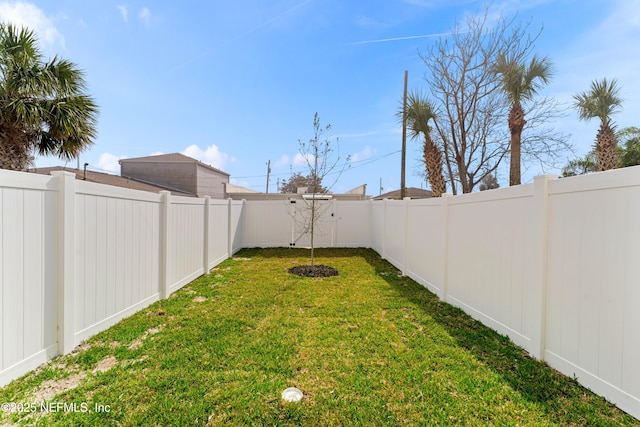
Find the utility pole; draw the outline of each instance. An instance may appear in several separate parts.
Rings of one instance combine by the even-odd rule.
[[[402,143],[401,166],[401,173],[400,194],[402,200],[406,195],[405,173],[406,163],[406,134],[407,112],[407,93],[408,75],[408,71],[405,69],[404,80],[403,109]]]
[[[267,171],[266,188],[266,193],[270,192],[269,191],[269,180],[271,171],[270,164],[270,160],[268,160],[267,165]]]

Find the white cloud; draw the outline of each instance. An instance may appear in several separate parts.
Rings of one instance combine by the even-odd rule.
[[[122,17],[124,22],[127,22],[128,20],[128,10],[126,6],[124,5],[118,5],[117,7]]]
[[[139,19],[143,21],[143,22],[147,28],[150,24],[151,20],[151,12],[149,8],[145,7],[140,10],[140,11],[138,15]]]
[[[364,149],[359,152],[352,154],[351,157],[350,162],[353,163],[362,161],[369,158],[373,155],[373,150],[368,146],[367,145]]]
[[[195,144],[189,146],[182,151],[182,154],[191,157],[216,168],[223,170],[227,163],[234,160],[228,154],[220,152],[220,151],[216,145],[207,146],[205,150],[203,150]]]
[[[119,174],[120,172],[120,167],[119,160],[127,157],[125,156],[116,156],[112,154],[108,153],[104,153],[100,155],[98,162],[98,168],[109,172]]]
[[[300,153],[296,153],[293,160],[293,165],[296,166],[306,166],[310,164],[312,165],[314,160],[314,156],[312,154],[308,154],[304,155]]]
[[[58,44],[65,47],[65,39],[55,26],[51,19],[48,18],[43,11],[33,4],[25,2],[9,2],[5,1],[0,3],[0,21],[13,23],[15,25],[28,28],[36,33],[41,43],[47,47],[52,47]]]
[[[287,155],[283,155],[274,163],[274,167],[279,168],[285,167],[290,165],[290,157]]]
[[[355,18],[355,24],[360,27],[365,28],[375,28],[373,29],[381,28],[385,28],[387,25],[379,21],[374,18],[366,16],[359,16]]]

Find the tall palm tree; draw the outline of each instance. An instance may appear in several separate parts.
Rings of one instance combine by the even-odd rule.
[[[510,185],[521,185],[521,137],[523,129],[526,123],[525,114],[522,103],[532,99],[543,85],[548,83],[552,75],[552,66],[548,57],[540,58],[534,55],[529,64],[522,63],[514,58],[509,58],[501,53],[493,67],[494,74],[501,76],[502,89],[511,105],[508,121],[510,133]]]
[[[442,153],[440,149],[432,139],[430,121],[435,120],[436,116],[434,109],[430,102],[421,93],[413,92],[407,95],[407,109],[406,113],[407,125],[411,133],[411,137],[414,139],[422,136],[424,140],[423,145],[423,153],[427,176],[431,186],[432,197],[440,197],[446,190],[446,183],[443,177]]]
[[[611,120],[611,115],[621,106],[622,100],[619,96],[619,87],[615,79],[609,81],[605,78],[599,81],[598,80],[592,81],[590,91],[574,95],[575,106],[578,110],[580,119],[587,121],[593,118],[600,118],[600,126],[596,138],[595,150],[597,163],[597,170],[602,171],[615,168],[618,162],[616,153],[617,141],[617,137],[615,131],[615,127]]]
[[[93,99],[85,94],[86,86],[82,72],[71,62],[55,57],[48,62],[44,61],[37,45],[37,40],[32,31],[23,28],[19,29],[11,25],[0,24],[0,169],[25,170],[33,158],[34,154],[55,155],[63,159],[68,160],[76,156],[86,147],[91,144],[96,135],[97,106]]]

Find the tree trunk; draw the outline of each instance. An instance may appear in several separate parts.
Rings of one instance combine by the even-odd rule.
[[[19,171],[25,171],[33,161],[31,154],[31,150],[26,137],[24,133],[19,130],[12,127],[0,124],[0,169],[14,170]]]
[[[423,150],[423,154],[427,172],[427,176],[431,185],[432,197],[441,197],[444,192],[446,192],[446,184],[443,175],[442,153],[432,140],[425,136],[425,140]]]
[[[315,192],[314,192],[312,198],[311,206],[311,210],[310,239],[311,248],[310,263],[311,267],[315,266],[314,265],[314,234],[315,230],[314,229],[316,218],[316,213],[315,208],[316,210],[315,199]]]
[[[508,118],[508,123],[511,135],[510,142],[510,186],[519,185],[521,184],[521,134],[526,122],[524,118],[524,110],[519,102],[515,102],[513,105]]]
[[[597,159],[597,171],[603,171],[616,168],[618,161],[616,152],[617,142],[614,130],[610,126],[609,122],[603,122],[600,126],[596,139],[596,144],[595,151]]]

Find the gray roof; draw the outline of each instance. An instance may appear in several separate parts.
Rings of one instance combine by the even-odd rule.
[[[87,170],[86,173],[86,180],[84,170],[80,170],[73,168],[69,168],[61,166],[55,166],[53,167],[41,167],[29,169],[30,172],[47,175],[54,171],[64,171],[71,172],[76,174],[76,179],[81,180],[132,189],[152,192],[156,193],[160,191],[170,191],[173,195],[188,196],[194,196],[191,194],[164,187],[138,181],[130,178],[126,178],[121,176]]]
[[[433,193],[429,190],[426,190],[414,187],[409,187],[405,190],[407,190],[407,196],[412,199],[431,198]],[[400,199],[400,189],[382,194],[373,198],[375,200],[392,199]]]
[[[134,158],[128,158],[119,160],[120,163],[138,163],[142,162],[147,163],[194,163],[230,177],[230,174],[221,170],[206,164],[188,156],[178,153],[171,153],[169,154],[164,154],[149,156]]]

